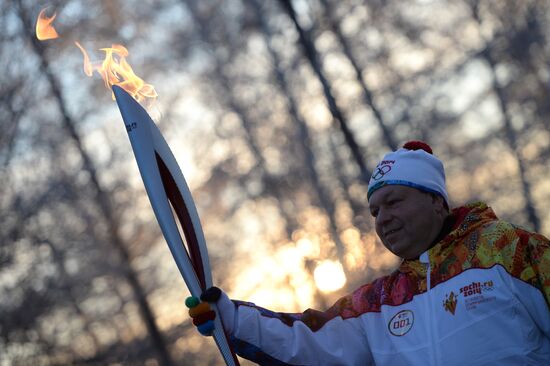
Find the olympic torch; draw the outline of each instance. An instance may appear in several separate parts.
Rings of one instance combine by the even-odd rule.
[[[180,168],[169,147],[158,128],[142,106],[121,87],[114,85],[112,89],[127,131],[138,167],[152,207],[163,234],[178,268],[188,288],[193,296],[199,297],[204,290],[212,286],[212,280],[207,249],[199,217],[190,192]],[[230,346],[219,316],[215,317],[215,329],[213,335],[227,365],[239,365],[238,359]],[[176,217],[184,234],[184,239],[180,234],[177,223]],[[214,311],[218,312],[217,307],[211,303]]]
[[[101,76],[107,88],[110,88],[120,110],[131,144],[137,164],[156,218],[178,268],[188,288],[193,296],[200,297],[201,293],[212,286],[212,278],[204,236],[197,211],[190,192],[179,166],[163,136],[148,114],[139,102],[156,98],[157,94],[153,86],[145,82],[136,75],[126,59],[130,52],[123,45],[117,44],[101,49],[105,54],[104,60],[92,62],[87,52],[79,42],[74,42],[83,54],[83,70],[90,78],[95,71]],[[214,339],[227,365],[239,365],[238,360],[230,345],[218,315],[215,320]],[[36,21],[36,36],[38,40],[54,39],[60,37],[52,24],[56,16],[46,17],[46,9],[42,9]],[[183,239],[176,223],[176,217],[184,234]],[[216,304],[210,304],[214,311],[219,314]]]

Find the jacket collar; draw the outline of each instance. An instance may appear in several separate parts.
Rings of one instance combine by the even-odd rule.
[[[435,241],[427,252],[431,258],[435,254],[436,256],[457,240],[461,239],[479,227],[487,223],[494,221],[498,219],[493,210],[483,202],[477,201],[460,207],[454,208],[444,222],[440,233]],[[418,258],[411,260],[404,260],[400,267],[400,272],[406,272],[410,271],[419,272],[425,272],[423,265]]]

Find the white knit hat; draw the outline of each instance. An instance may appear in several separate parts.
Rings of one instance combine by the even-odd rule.
[[[423,142],[419,141],[409,141],[399,150],[386,154],[374,170],[369,183],[367,196],[368,200],[376,190],[386,185],[402,185],[441,195],[449,207],[449,201],[445,181],[445,174],[443,164],[438,158],[433,155],[430,146]]]

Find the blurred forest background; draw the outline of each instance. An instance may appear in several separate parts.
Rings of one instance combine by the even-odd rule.
[[[137,74],[154,86],[159,94],[153,112],[184,173],[195,198],[209,248],[215,283],[234,297],[279,311],[302,311],[309,307],[323,310],[343,294],[380,275],[390,272],[399,262],[377,242],[367,210],[366,183],[377,160],[409,139],[426,140],[446,163],[448,187],[453,205],[484,199],[501,217],[549,236],[550,118],[550,2],[543,0],[271,0],[144,0],[60,1],[2,0],[0,23],[0,210],[0,365],[218,365],[223,362],[212,340],[201,337],[191,324],[183,300],[189,295],[153,216],[116,103],[97,75],[88,79],[82,69],[82,55],[73,42],[78,41],[98,59],[103,56],[99,49],[119,42],[130,50],[128,59]],[[33,27],[39,11],[49,5],[48,15],[58,12],[54,24],[61,38],[37,42]]]

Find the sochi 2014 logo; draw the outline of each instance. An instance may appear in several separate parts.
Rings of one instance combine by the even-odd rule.
[[[493,296],[488,296],[488,292],[494,291],[494,282],[490,280],[485,282],[473,282],[460,288],[458,293],[456,295],[453,290],[448,294],[446,294],[443,304],[444,309],[454,315],[457,308],[458,301],[460,295],[463,299],[465,309],[468,311],[475,309],[480,305],[494,301],[497,298]]]
[[[388,324],[388,328],[390,333],[395,336],[402,336],[409,332],[412,327],[414,323],[414,313],[410,310],[402,310],[392,317]]]

